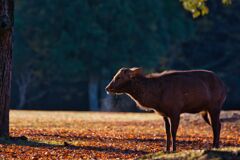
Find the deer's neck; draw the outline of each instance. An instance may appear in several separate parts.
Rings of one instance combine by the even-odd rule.
[[[143,77],[136,77],[136,78],[132,80],[132,81],[129,85],[129,87],[127,91],[126,90],[126,94],[130,96],[136,103],[139,107],[144,109],[147,110],[148,110],[147,104],[147,99],[146,95],[148,92],[147,86],[149,85],[147,85],[148,81],[147,78]]]

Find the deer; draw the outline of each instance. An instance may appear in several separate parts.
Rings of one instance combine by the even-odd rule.
[[[108,94],[126,94],[133,100],[134,100],[139,108],[145,110],[152,110],[158,113],[163,117],[166,134],[166,152],[170,152],[171,145],[174,153],[176,150],[176,137],[181,115],[183,113],[200,113],[202,116],[204,121],[211,126],[213,134],[213,148],[219,148],[220,130],[221,132],[220,113],[226,98],[226,88],[223,82],[214,72],[206,70],[170,70],[159,73],[144,74],[143,69],[138,67],[133,68],[121,68],[119,70],[105,89]]]

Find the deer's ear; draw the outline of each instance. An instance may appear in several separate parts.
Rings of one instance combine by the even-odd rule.
[[[124,67],[123,67],[119,70],[123,71],[124,70],[128,70],[128,68]]]
[[[120,71],[125,72],[126,72],[130,69],[124,67],[120,69]]]
[[[143,73],[143,69],[138,67],[135,67],[130,69],[131,73],[130,76],[133,77],[140,75],[144,74]]]

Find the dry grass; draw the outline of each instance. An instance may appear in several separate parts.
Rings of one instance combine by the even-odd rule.
[[[165,150],[165,133],[162,119],[159,115],[151,113],[101,113],[79,112],[57,112],[23,111],[11,111],[11,121],[10,125],[11,136],[19,137],[26,136],[29,140],[10,140],[0,139],[0,159],[8,159],[12,158],[17,159],[102,159],[133,159],[144,155]],[[199,115],[192,115],[186,114],[182,116],[177,139],[178,151],[201,149],[210,149],[212,138],[211,128],[201,119]],[[222,113],[223,123],[222,122],[221,143],[221,147],[240,147],[240,112],[226,112]]]
[[[140,160],[150,160],[148,159],[155,160],[197,160],[239,160],[240,158],[240,147],[229,147],[227,148],[216,149],[206,150],[187,150],[175,153],[166,154],[162,152],[155,153],[142,156],[143,157],[137,158]]]

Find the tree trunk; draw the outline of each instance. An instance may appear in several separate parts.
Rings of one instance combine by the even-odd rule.
[[[90,75],[90,77],[88,87],[89,104],[90,110],[93,111],[97,111],[99,110],[98,97],[99,81],[97,77],[92,75]]]
[[[0,136],[9,136],[9,111],[10,95],[11,85],[12,65],[12,42],[13,20],[13,16],[14,4],[13,0],[3,0],[1,1],[0,2]]]
[[[26,103],[26,88],[22,87],[23,88],[19,88],[19,103],[17,107],[17,109],[21,109],[19,110],[23,109],[23,108]]]
[[[106,94],[105,98],[102,99],[102,103],[101,110],[104,111],[108,111],[106,112],[113,111],[114,111],[113,107],[114,109],[113,105],[114,106],[113,104],[114,102],[113,101],[113,97],[110,95],[108,95]]]

